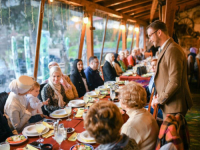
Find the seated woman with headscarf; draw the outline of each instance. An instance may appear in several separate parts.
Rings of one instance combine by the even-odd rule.
[[[88,131],[91,137],[95,138],[95,141],[100,144],[95,150],[139,150],[138,146],[135,141],[135,140],[130,138],[126,135],[124,134],[120,135],[120,130],[123,124],[123,119],[118,107],[113,103],[109,101],[100,101],[100,102],[93,104],[88,111],[86,118],[84,122],[85,129]]]
[[[72,82],[75,86],[78,92],[79,97],[85,96],[83,95],[87,92],[89,92],[88,85],[85,74],[83,68],[83,63],[81,59],[75,59],[73,63],[72,74],[71,73],[70,78]]]
[[[67,75],[63,74],[62,74],[60,82],[63,86],[64,87],[66,96],[68,100],[72,100],[79,97],[77,90],[73,83],[72,83],[70,79]],[[58,66],[59,67],[58,63],[56,62],[50,62],[48,66],[49,69],[54,66]],[[45,82],[48,83],[48,80]]]
[[[30,106],[28,105],[27,107],[27,100],[25,95],[28,93],[34,83],[34,81],[31,77],[23,75],[24,76],[20,76],[17,80],[13,80],[9,85],[9,87],[11,91],[5,104],[4,109],[5,115],[8,121],[9,127],[10,125],[11,130],[16,130],[19,132],[21,132],[24,127],[28,124],[29,120],[31,117],[31,112],[32,110]]]
[[[144,88],[139,84],[135,82],[130,82],[121,89],[120,89],[118,98],[119,98],[121,106],[127,113],[129,117],[128,121],[122,126],[121,133],[125,134],[130,138],[134,139],[138,145],[140,150],[151,150],[155,149],[157,139],[159,131],[158,125],[156,121],[150,113],[144,108],[143,108],[146,104],[146,92]]]
[[[121,66],[119,62],[120,59],[118,54],[116,52],[114,55],[115,59],[114,60],[114,67],[118,76],[120,76],[123,72],[121,68]]]
[[[115,81],[118,76],[115,69],[113,65],[114,59],[114,54],[110,53],[108,53],[105,58],[106,61],[105,62],[103,68],[104,82],[109,81]]]
[[[63,86],[60,82],[62,76],[62,72],[60,68],[58,66],[54,66],[50,68],[50,77],[47,84],[43,87],[41,94],[42,98],[43,101],[47,100],[49,97],[49,101],[47,106],[46,104],[44,107],[45,109],[49,114],[56,110],[57,110],[64,107],[68,102],[68,100],[66,96],[64,87]]]

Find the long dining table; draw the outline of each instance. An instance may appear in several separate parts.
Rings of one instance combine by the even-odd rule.
[[[76,133],[80,133],[84,131],[85,131],[83,118],[73,118],[73,115],[74,111],[72,111],[72,115],[69,117],[73,120],[69,121],[66,121],[66,118],[64,118],[58,123],[63,123],[65,128],[69,127],[74,128]],[[74,133],[69,133],[71,134],[67,134],[67,140],[64,140],[61,145],[61,148],[65,150],[69,150],[72,146],[78,143],[81,143],[78,140],[74,141],[69,141],[68,138]],[[28,140],[20,145],[10,146],[10,150],[14,150],[18,148],[23,148],[28,144],[33,142],[39,139],[38,135],[37,137],[28,137]],[[57,142],[52,138],[54,136],[52,136],[48,138],[44,138],[43,144],[52,144],[53,146],[53,150],[55,150],[59,149],[59,146]],[[126,113],[122,114],[122,116],[125,123],[128,119],[129,118],[127,114]],[[140,82],[143,86],[144,87],[148,85],[148,79],[147,82],[145,82],[141,83],[140,80],[135,80],[136,82]],[[107,96],[99,100],[103,100],[107,101],[111,98],[110,97],[108,94]],[[92,144],[92,145],[95,149],[99,144],[95,143],[97,144]],[[51,118],[49,117],[49,119],[53,119]],[[79,99],[83,99],[83,96],[82,98]],[[131,76],[128,77],[131,78]],[[121,76],[120,79],[121,81]],[[123,76],[122,78],[124,78]]]

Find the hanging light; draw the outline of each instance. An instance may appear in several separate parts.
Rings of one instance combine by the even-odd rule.
[[[83,20],[83,21],[86,25],[88,22],[88,17],[84,17]]]
[[[115,24],[113,27],[113,28],[118,29],[119,29],[119,25]]]
[[[130,32],[131,30],[132,32],[133,28],[131,25],[128,29],[129,29]]]
[[[48,0],[49,3],[51,3],[55,0]]]
[[[135,29],[136,32],[139,32],[139,28],[137,26]]]
[[[123,30],[125,30],[125,25],[120,25],[120,29]]]
[[[74,16],[70,19],[74,22],[78,22],[79,21],[79,17],[75,16]]]

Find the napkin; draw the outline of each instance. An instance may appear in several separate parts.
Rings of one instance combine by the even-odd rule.
[[[79,134],[75,132],[67,139],[70,141],[76,141],[78,135]]]
[[[102,95],[98,97],[101,99],[104,99],[102,98],[106,97],[106,95]]]
[[[50,130],[50,131],[42,135],[43,138],[47,138],[53,135],[54,135],[54,130]]]
[[[43,121],[43,123],[42,121],[43,125],[47,127],[47,128],[54,129],[54,127],[46,122]]]
[[[28,150],[38,150],[38,149],[34,147],[29,144],[27,144],[26,148],[28,148]]]
[[[84,112],[84,108],[78,108],[77,115],[76,113],[75,117],[82,117],[82,116]]]

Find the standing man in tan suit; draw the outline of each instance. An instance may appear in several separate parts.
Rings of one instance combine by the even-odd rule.
[[[163,118],[165,118],[167,114],[173,114],[180,113],[185,116],[189,108],[190,109],[191,108],[193,104],[188,84],[187,77],[187,60],[185,56],[184,52],[180,46],[174,42],[172,38],[169,37],[167,29],[166,24],[158,20],[156,20],[147,27],[147,31],[150,43],[151,41],[155,47],[160,47],[159,52],[157,63],[157,67],[154,80],[157,92],[157,95],[153,97],[152,106],[154,108],[156,104],[159,104],[163,112]]]

